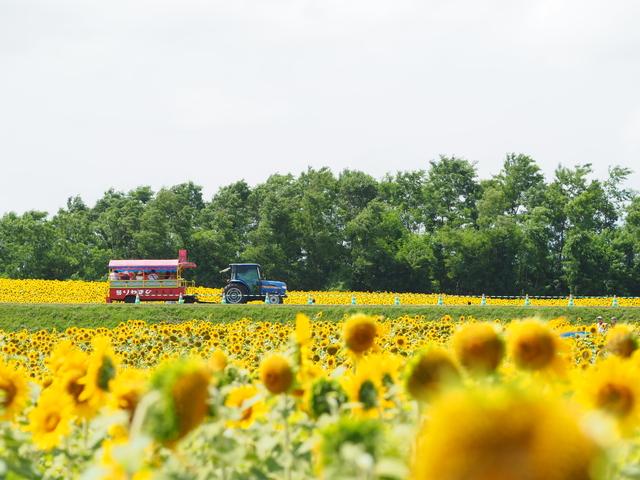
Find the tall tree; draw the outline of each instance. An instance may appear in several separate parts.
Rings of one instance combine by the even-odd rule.
[[[480,193],[480,186],[477,179],[475,165],[462,158],[441,156],[438,161],[431,161],[424,189],[425,205],[425,216],[428,230],[434,230],[444,226],[459,227],[473,225],[477,218],[477,208],[476,203]]]
[[[346,226],[346,235],[347,247],[350,257],[347,271],[348,279],[347,288],[379,291],[386,290],[393,291],[397,285],[396,280],[402,273],[397,254],[406,233],[398,212],[379,200],[373,200],[352,220]]]

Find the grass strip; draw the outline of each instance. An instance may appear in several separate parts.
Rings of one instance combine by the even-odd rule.
[[[337,306],[315,305],[269,305],[261,304],[239,305],[221,305],[155,304],[149,303],[140,305],[115,304],[0,304],[0,328],[6,331],[52,329],[62,330],[72,326],[90,328],[104,327],[110,328],[128,320],[143,320],[149,323],[201,320],[216,322],[230,322],[245,318],[255,321],[268,321],[289,322],[294,320],[296,313],[302,312],[314,319],[338,321],[351,314],[358,312],[379,315],[392,319],[406,315],[423,317],[427,320],[436,321],[446,314],[455,319],[472,316],[479,320],[489,320],[500,319],[507,320],[531,317],[549,319],[563,316],[575,323],[591,324],[599,314],[607,321],[614,315],[621,322],[640,322],[640,308],[628,307],[565,307],[501,306],[375,306],[355,305]]]

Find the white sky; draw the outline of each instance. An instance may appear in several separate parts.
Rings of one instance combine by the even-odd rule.
[[[640,1],[634,0],[354,0],[108,0],[0,0],[0,212],[36,209],[54,212],[76,193],[91,205],[110,186],[123,191],[145,183],[157,188],[191,180],[203,186],[207,200],[218,187],[243,178],[255,185],[273,172],[299,172],[308,166],[361,169],[378,177],[389,171],[423,168],[440,154],[455,154],[478,162],[481,178],[497,172],[507,151],[531,154],[549,175],[558,164],[593,163],[599,176],[613,163],[637,169],[629,185],[640,190]]]

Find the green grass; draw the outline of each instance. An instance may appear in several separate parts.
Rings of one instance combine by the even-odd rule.
[[[227,322],[246,317],[255,321],[293,321],[297,312],[303,312],[314,318],[336,321],[351,313],[362,312],[394,318],[404,315],[421,316],[428,320],[437,320],[447,313],[456,319],[462,316],[471,316],[484,320],[536,317],[546,319],[563,316],[574,322],[592,323],[599,314],[607,320],[614,315],[622,322],[640,322],[640,308],[555,307],[491,306],[384,306],[262,305],[210,305],[146,304],[136,305],[114,304],[0,304],[0,329],[9,330],[65,329],[70,326],[87,327],[105,327],[110,328],[130,319],[144,320],[150,323],[163,322],[178,322],[196,319],[217,322]]]

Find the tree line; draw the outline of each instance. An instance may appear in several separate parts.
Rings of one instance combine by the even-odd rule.
[[[43,211],[4,214],[0,220],[0,276],[16,278],[104,280],[110,258],[176,258],[178,248],[186,248],[198,267],[191,275],[198,284],[222,287],[225,276],[219,272],[231,262],[259,262],[271,278],[285,280],[291,289],[346,289],[351,290],[485,294],[576,295],[640,295],[640,197],[623,186],[631,171],[620,167],[610,167],[607,178],[594,178],[591,165],[559,166],[549,181],[532,158],[521,154],[508,154],[499,173],[481,181],[474,163],[461,158],[442,156],[423,170],[403,171],[377,179],[361,171],[345,170],[337,175],[327,168],[309,169],[298,176],[276,174],[252,188],[243,180],[220,188],[209,202],[203,198],[202,187],[190,182],[155,191],[144,185],[128,192],[109,190],[91,208],[78,196],[69,198],[65,207],[52,216]]]

